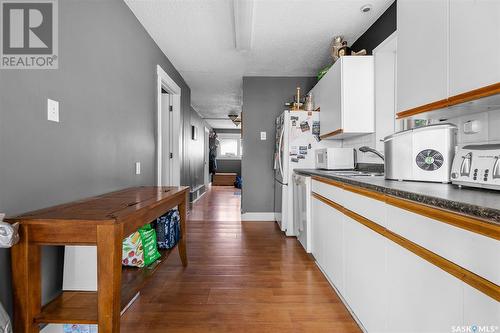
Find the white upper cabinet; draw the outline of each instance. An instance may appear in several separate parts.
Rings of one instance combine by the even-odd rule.
[[[397,66],[397,113],[443,100],[444,104],[438,102],[438,107],[444,107],[448,98],[483,87],[500,82],[500,1],[494,0],[399,0],[397,7],[397,31],[398,35]]]
[[[397,112],[403,111],[447,98],[448,94],[448,75],[447,71],[448,65],[448,0],[398,0],[397,7],[397,32],[398,36],[397,61]],[[467,50],[466,43],[462,43],[464,56],[471,56],[471,53]]]
[[[313,89],[313,94],[319,92],[321,113],[320,114],[320,133],[323,138],[340,139],[347,137],[374,132],[374,65],[372,56],[344,56],[337,61],[317,84]]]
[[[450,40],[449,87],[451,96],[500,82],[500,1],[490,0],[455,0],[450,2],[449,8],[450,28],[449,36]]]
[[[321,98],[320,89],[319,85],[316,85],[310,92],[312,95],[313,96],[314,110],[316,110],[321,107]]]

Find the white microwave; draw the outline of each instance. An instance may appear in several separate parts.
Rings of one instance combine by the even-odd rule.
[[[320,149],[315,149],[315,165],[317,169],[335,170],[346,169],[354,169],[354,148],[324,148]]]

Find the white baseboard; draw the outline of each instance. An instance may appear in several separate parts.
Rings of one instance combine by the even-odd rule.
[[[264,222],[275,221],[275,213],[273,212],[248,212],[246,213],[242,213],[241,216],[241,221],[260,221]]]

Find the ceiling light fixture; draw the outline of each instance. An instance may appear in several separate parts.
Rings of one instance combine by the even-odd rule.
[[[362,13],[367,13],[371,11],[372,7],[372,5],[370,4],[366,4],[364,5],[360,8],[360,9]]]
[[[234,25],[235,41],[235,48],[239,51],[249,51],[252,45],[253,23],[254,0],[233,0]]]
[[[241,122],[241,118],[238,114],[234,114],[232,113],[228,115],[228,116],[233,123],[238,127]]]

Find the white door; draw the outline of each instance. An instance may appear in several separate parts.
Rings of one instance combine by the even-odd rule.
[[[162,118],[161,116],[162,124],[162,156],[162,173],[161,177],[163,186],[168,186],[172,185],[172,146],[173,140],[172,117],[172,95],[167,93],[162,93],[161,99],[162,113]]]
[[[204,157],[204,183],[206,187],[210,183],[209,166],[209,130],[206,126],[204,129],[204,153],[203,151]]]

